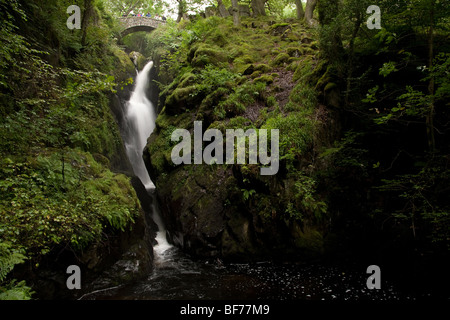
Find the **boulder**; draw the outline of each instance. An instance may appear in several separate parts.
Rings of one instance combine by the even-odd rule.
[[[137,70],[142,70],[147,62],[148,62],[146,58],[140,53],[135,51],[133,51],[128,55],[135,66]]]

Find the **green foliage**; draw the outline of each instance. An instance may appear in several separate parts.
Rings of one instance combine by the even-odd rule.
[[[397,71],[398,71],[395,65],[395,62],[389,61],[389,62],[382,64],[384,65],[380,68],[379,73],[381,75],[384,77],[385,77],[391,73]]]
[[[208,65],[200,71],[198,77],[201,82],[201,88],[205,90],[209,93],[218,88],[219,87],[232,87],[236,80],[240,75],[232,72],[226,68],[219,68],[212,65]]]
[[[265,90],[266,86],[265,82],[257,82],[253,83],[249,82],[245,82],[242,86],[237,86],[234,90],[225,100],[221,101],[218,105],[214,110],[214,112],[216,119],[224,119],[227,115],[230,116],[242,114],[245,110],[247,105],[253,103],[258,99],[262,99],[262,95]]]
[[[34,293],[30,287],[26,286],[26,282],[24,281],[17,282],[16,280],[12,280],[3,287],[0,287],[0,300],[29,300],[32,298],[32,294]]]
[[[7,242],[0,242],[0,284],[4,281],[8,273],[13,269],[15,265],[23,262],[26,258],[22,253],[17,250],[12,249],[10,244]]]
[[[316,182],[313,178],[304,175],[300,173],[296,175],[296,181],[294,185],[294,197],[295,205],[288,206],[287,211],[289,214],[290,218],[301,220],[305,217],[305,213],[309,215],[314,217],[316,221],[320,221],[327,212],[327,204],[323,201],[319,200],[316,191]]]
[[[162,1],[144,0],[128,0],[122,1],[108,0],[103,1],[104,5],[108,10],[112,14],[120,18],[123,15],[128,15],[132,11],[135,13],[139,12],[144,13],[151,12],[152,16],[156,13],[161,13],[163,3]]]
[[[20,60],[17,56],[26,56],[38,51],[33,51],[22,36],[13,36],[17,28],[14,24],[14,16],[18,16],[19,19],[26,19],[26,15],[17,2],[12,2],[3,0],[0,2],[2,27],[0,33],[0,71],[0,87],[3,89],[9,87],[9,75],[5,71],[12,66],[20,70],[24,71],[20,64]]]
[[[100,241],[107,232],[129,228],[140,211],[139,203],[128,178],[110,171],[109,166],[120,154],[122,142],[110,108],[109,94],[115,92],[116,82],[124,84],[134,71],[132,64],[127,56],[115,43],[113,33],[117,31],[115,24],[105,12],[100,1],[92,1],[81,30],[70,31],[66,26],[66,9],[73,2],[49,0],[44,5],[38,1],[33,0],[25,2],[0,1],[2,22],[4,26],[0,34],[0,136],[0,162],[0,244],[8,243],[9,254],[1,256],[1,282],[0,299],[28,299],[32,293],[23,281],[2,282],[4,275],[26,256],[36,263],[54,248],[69,248],[74,251],[81,250],[95,242]],[[83,13],[86,9],[80,4]]]
[[[0,242],[0,300],[27,300],[31,299],[32,292],[30,288],[26,286],[25,281],[18,282],[17,284],[15,280],[6,281],[6,277],[10,271],[12,271],[15,265],[23,263],[26,258],[22,250],[13,249],[10,243],[6,242]]]
[[[291,112],[286,116],[279,114],[268,119],[262,127],[269,130],[272,129],[279,129],[279,148],[280,160],[285,160],[287,169],[291,170],[295,168],[298,161],[308,153],[312,145],[313,141],[314,124],[308,116],[308,113],[302,112]]]
[[[15,247],[23,247],[30,256],[47,253],[56,246],[66,243],[78,250],[83,248],[92,241],[100,236],[104,226],[109,225],[113,228],[122,230],[133,222],[135,217],[139,214],[139,206],[136,196],[127,179],[121,175],[115,175],[95,161],[90,154],[74,150],[67,150],[65,159],[61,162],[60,154],[56,153],[40,156],[31,162],[19,162],[7,158],[3,161],[1,173],[2,180],[0,186],[2,193],[0,200],[0,208],[3,213],[0,219],[1,238],[10,240]]]
[[[391,179],[383,179],[381,185],[376,188],[383,192],[397,195],[398,202],[393,210],[385,213],[410,227],[414,237],[425,239],[436,245],[450,250],[450,204],[445,191],[444,191],[450,180],[450,171],[447,166],[447,159],[439,157],[426,162],[417,163],[417,173],[411,173],[398,175]]]
[[[364,134],[351,131],[349,131],[344,134],[344,137],[339,140],[335,141],[332,147],[324,149],[320,155],[321,158],[327,159],[331,160],[334,166],[345,168],[353,168],[361,171],[364,177],[367,174],[366,169],[368,167],[367,162],[367,158],[368,150],[362,147],[361,140]]]
[[[450,93],[450,79],[449,75],[450,69],[450,53],[439,52],[436,56],[432,67],[428,76],[423,80],[428,80],[431,78],[433,78],[437,87],[436,91],[434,93],[434,98],[438,101],[445,101],[449,99]]]
[[[243,200],[245,201],[249,200],[250,197],[256,193],[257,192],[253,189],[247,190],[249,189],[241,189],[242,193]]]
[[[285,106],[285,110],[290,111],[297,111],[302,112],[306,115],[310,115],[313,111],[317,104],[317,100],[316,91],[310,86],[303,82],[301,82],[293,88],[291,92],[289,101],[287,105]]]

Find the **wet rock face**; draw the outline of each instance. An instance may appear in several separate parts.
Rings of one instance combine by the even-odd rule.
[[[238,206],[231,205],[230,201],[226,201],[233,193],[236,182],[229,169],[219,168],[215,169],[204,165],[193,166],[187,170],[181,168],[173,173],[167,183],[161,184],[157,191],[161,199],[163,214],[173,242],[192,255],[203,257],[214,257],[218,256],[226,258],[238,253],[248,254],[255,249],[246,235],[248,228],[237,226],[242,222],[249,224],[240,212]]]
[[[192,166],[190,172],[181,168],[171,174],[172,178],[166,180],[167,183],[161,184],[157,191],[162,203],[161,210],[165,219],[167,228],[172,234],[171,238],[178,245],[182,247],[187,251],[198,256],[214,256],[220,253],[221,248],[220,239],[226,225],[226,211],[223,204],[223,200],[226,196],[228,184],[225,173],[222,169],[215,180],[207,178],[214,172],[203,166]]]
[[[161,212],[165,221],[169,241],[193,256],[201,258],[208,258],[219,257],[227,261],[254,261],[271,258],[280,259],[305,259],[315,258],[323,252],[323,240],[320,233],[313,228],[306,226],[301,227],[295,223],[287,223],[283,220],[275,220],[261,216],[257,205],[253,201],[243,201],[239,179],[231,166],[187,165],[178,167],[166,175],[160,175],[156,181]]]

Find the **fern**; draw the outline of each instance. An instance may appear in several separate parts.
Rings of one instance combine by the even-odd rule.
[[[23,262],[27,258],[23,254],[17,251],[12,249],[9,243],[5,242],[0,243],[0,282],[3,282],[9,272],[13,269],[15,265]]]
[[[26,286],[25,281],[21,281],[17,283],[15,279],[12,280],[6,283],[3,283],[8,273],[13,270],[14,266],[17,264],[23,263],[26,258],[22,253],[17,250],[11,248],[10,243],[6,242],[0,242],[0,300],[27,300],[31,299],[32,292],[30,287]]]
[[[33,292],[32,292],[30,287],[26,286],[26,285],[25,281],[20,281],[20,282],[16,284],[16,280],[12,280],[5,288],[0,287],[0,300],[30,300]]]

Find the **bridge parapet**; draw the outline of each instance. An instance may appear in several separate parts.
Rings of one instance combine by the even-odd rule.
[[[123,27],[122,36],[124,36],[130,33],[140,31],[151,31],[155,29],[161,25],[165,24],[165,21],[152,18],[148,17],[139,17],[134,16],[130,17],[122,17],[118,19]]]

